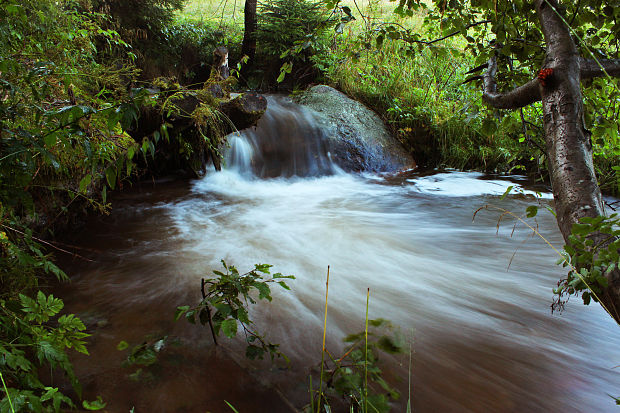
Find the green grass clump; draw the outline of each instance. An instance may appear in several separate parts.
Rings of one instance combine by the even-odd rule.
[[[462,84],[465,79],[465,74],[472,66],[472,60],[463,55],[456,44],[427,48],[412,56],[400,41],[385,40],[380,48],[364,49],[365,37],[351,29],[338,39],[337,47],[327,60],[318,62],[329,82],[351,96],[362,101],[382,115],[401,141],[413,154],[419,164],[430,166],[443,166],[461,169],[508,170],[531,158],[531,150],[525,141],[519,142],[515,115],[507,114],[504,119],[497,119],[483,107],[480,97],[480,91],[474,86]],[[351,55],[350,50],[363,50]],[[495,127],[498,120],[501,127]]]

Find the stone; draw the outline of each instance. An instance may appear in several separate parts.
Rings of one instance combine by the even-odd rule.
[[[379,116],[361,103],[350,98],[341,92],[331,87],[324,85],[315,85],[295,98],[296,102],[311,110],[313,115],[324,131],[332,159],[342,168],[347,171],[392,172],[415,168],[415,161],[396,138],[391,134]]]

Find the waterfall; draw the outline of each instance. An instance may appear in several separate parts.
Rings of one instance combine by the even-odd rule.
[[[229,147],[225,151],[225,161],[224,168],[235,171],[245,176],[253,176],[261,178],[290,177],[306,177],[332,175],[339,172],[340,168],[331,160],[328,144],[323,132],[309,111],[283,97],[269,96],[268,101],[268,109],[256,126],[228,136]]]

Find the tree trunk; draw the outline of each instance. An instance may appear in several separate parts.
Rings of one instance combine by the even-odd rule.
[[[253,65],[256,52],[256,43],[257,21],[257,0],[246,0],[244,10],[244,36],[242,46],[242,55],[246,55],[250,58],[246,66],[247,67]]]
[[[537,0],[536,5],[547,48],[545,67],[552,69],[552,73],[546,81],[540,83],[540,92],[542,100],[546,146],[558,224],[565,241],[568,243],[573,224],[577,223],[581,217],[593,217],[605,215],[601,192],[594,172],[590,132],[585,129],[583,101],[580,85],[580,67],[578,50],[568,28],[558,13],[558,5],[556,0]],[[609,278],[609,286],[599,298],[615,320],[620,322],[617,309],[620,309],[620,273],[616,270]],[[600,239],[601,235],[592,235]]]

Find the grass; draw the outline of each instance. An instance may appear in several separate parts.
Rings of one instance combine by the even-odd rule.
[[[381,114],[404,145],[411,151],[418,162],[462,169],[508,170],[531,154],[526,144],[520,144],[514,133],[514,126],[507,123],[507,127],[499,130],[485,131],[484,127],[490,116],[482,105],[479,89],[463,84],[466,72],[473,66],[472,60],[460,52],[459,44],[453,43],[440,47],[428,48],[412,56],[408,55],[401,42],[385,40],[381,49],[367,50],[359,55],[350,55],[349,50],[363,50],[363,34],[351,27],[341,38],[332,54],[322,64],[329,82],[349,95],[363,102]],[[515,122],[514,114],[509,114]]]
[[[11,412],[14,413],[15,413],[14,407],[13,407],[10,395],[3,376],[1,370],[0,372],[0,378],[2,382],[3,388],[6,394],[10,408]]]
[[[183,10],[177,12],[177,18],[182,21],[185,20],[214,24],[226,24],[227,27],[236,27],[242,31],[244,22],[243,10],[244,4],[243,0],[188,0]]]

